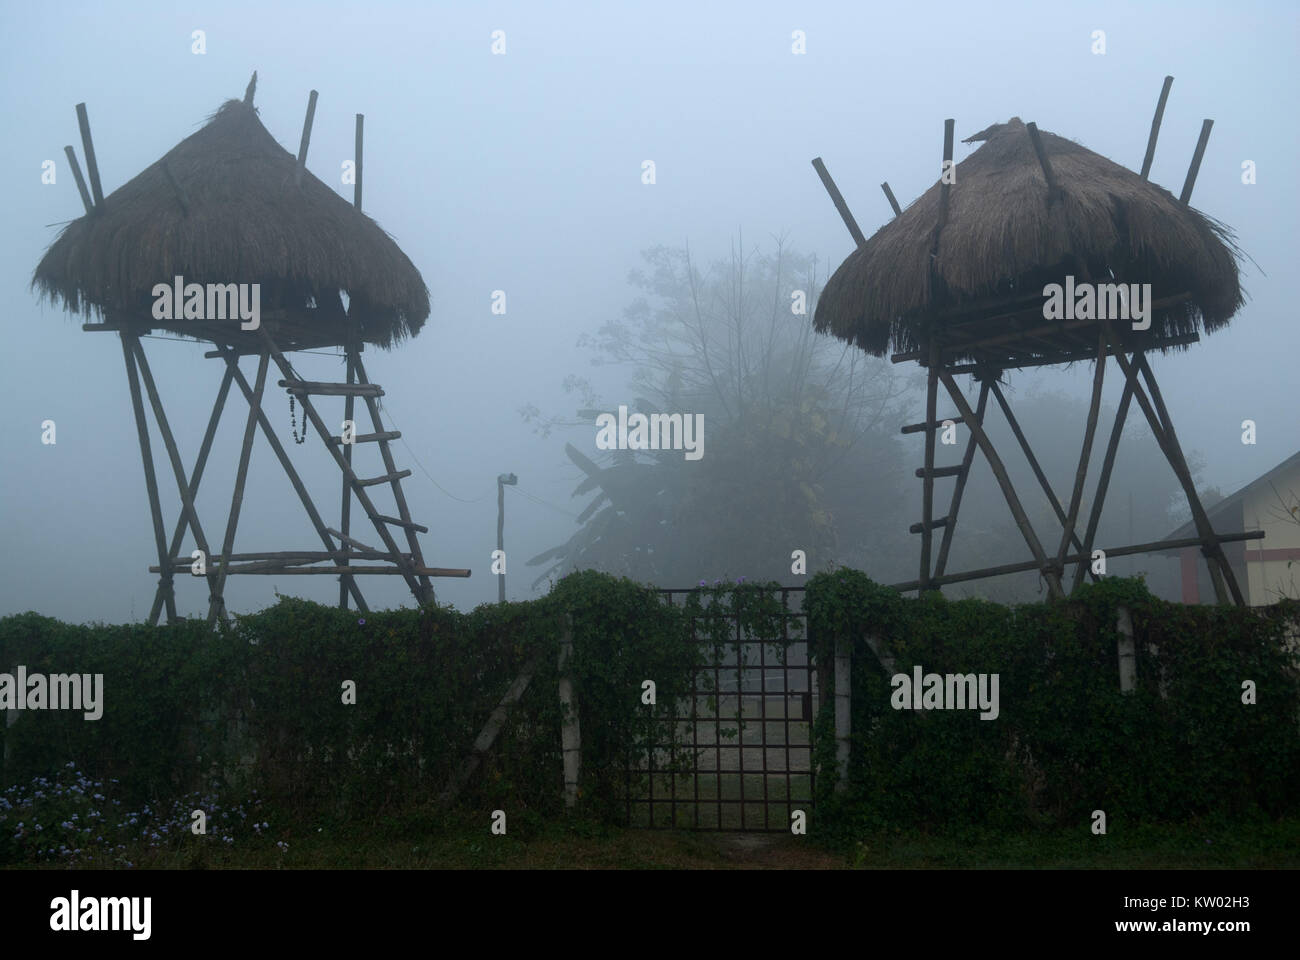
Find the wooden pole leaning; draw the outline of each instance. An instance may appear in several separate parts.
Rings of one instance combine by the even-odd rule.
[[[950,374],[943,372],[940,377],[957,407],[972,431],[1000,486],[1018,526],[1038,565],[1040,571],[1047,582],[1052,598],[1061,598],[1063,594],[1059,571],[1048,558],[1027,517],[1004,466],[996,450],[975,418],[969,404]]]
[[[138,338],[134,338],[132,344],[138,368],[145,386],[159,431],[169,458],[181,500],[181,512],[180,529],[182,533],[187,524],[193,533],[197,547],[201,551],[211,596],[217,584],[217,573],[207,564],[212,552],[200,523],[181,458],[161,402],[143,347]],[[175,550],[169,550],[168,558],[173,556]],[[222,386],[228,389],[228,379]],[[227,618],[223,606],[222,615]]]
[[[1176,440],[1167,434],[1165,427],[1138,380],[1139,365],[1132,363],[1121,352],[1114,354],[1125,375],[1132,385],[1133,393],[1144,413],[1161,449],[1179,481],[1189,502],[1195,526],[1202,541],[1218,602],[1227,604],[1229,597],[1223,581],[1235,582],[1195,488]],[[1117,339],[1109,321],[1103,320],[1107,334],[1113,340]],[[1239,590],[1233,590],[1234,599],[1240,597]]]
[[[992,385],[992,391],[1039,484],[1062,525],[1063,529],[1072,531],[1073,527],[1067,524],[1067,514],[1051,486],[1018,422],[999,386],[995,381]],[[1081,544],[1076,536],[1072,538],[1076,546],[1081,548]]]
[[[228,369],[223,376],[213,408],[188,485],[188,492],[192,503],[196,497],[215,435],[228,395],[233,378]],[[174,529],[168,552],[168,557],[174,557],[180,547],[187,526],[186,517],[182,514]],[[156,591],[149,622],[155,622],[164,599],[162,589]],[[215,581],[210,580],[210,593]],[[211,556],[207,562],[211,564]]]
[[[977,442],[973,431],[969,436],[952,496],[937,560],[934,567],[934,575],[937,579],[944,574],[955,527],[965,488],[973,462]],[[990,383],[988,379],[982,379],[980,393],[975,411],[975,419],[982,425],[990,390]]]
[[[1080,548],[1075,531],[1093,443],[1099,416],[1106,361],[1107,338],[1104,330],[1098,334],[1098,351],[1094,374],[1093,388],[1086,427],[1075,478],[1068,517],[1064,522],[1064,528],[1056,557],[1057,566],[1062,566],[1072,541]]]
[[[156,475],[146,419],[132,344],[137,335],[123,330],[120,334],[143,464],[159,562],[161,570],[159,588],[163,595],[169,623],[177,620],[173,576],[169,564]],[[150,621],[151,625],[156,624],[156,614]]]
[[[245,484],[251,456],[251,450],[265,386],[270,354],[264,349],[259,358],[258,372],[245,428],[230,510],[221,553],[223,558],[228,557],[232,551],[239,515],[241,511]],[[219,615],[225,615],[224,589],[228,566],[223,562],[219,568],[217,584],[209,605],[208,623],[211,627]]]
[[[1126,380],[1111,432],[1089,518],[1080,554],[1081,558],[1074,575],[1071,592],[1078,590],[1086,573],[1091,570],[1091,555],[1119,444],[1133,394],[1133,384],[1131,380]],[[1117,351],[1123,348],[1117,343],[1113,348]]]

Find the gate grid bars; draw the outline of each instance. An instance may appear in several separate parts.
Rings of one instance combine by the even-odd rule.
[[[694,617],[691,626],[691,639],[706,648],[706,664],[694,677],[688,703],[676,702],[672,719],[654,724],[652,738],[626,766],[625,804],[628,826],[722,831],[789,832],[792,810],[803,810],[810,820],[814,805],[813,724],[819,704],[818,667],[810,660],[802,587],[781,587],[780,637],[743,636],[736,613],[717,614],[735,622],[734,641],[720,645],[714,657],[714,641],[698,637]],[[661,589],[667,603],[682,604],[696,589]],[[665,727],[680,736],[661,740],[658,731]],[[791,622],[799,621],[804,629],[791,631]]]

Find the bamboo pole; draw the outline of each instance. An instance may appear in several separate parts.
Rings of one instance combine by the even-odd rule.
[[[491,748],[514,707],[524,694],[540,663],[540,654],[535,654],[524,667],[520,675],[515,679],[498,705],[493,711],[475,741],[471,753],[452,776],[437,801],[439,806],[446,807],[453,802],[469,781]]]
[[[94,211],[94,207],[72,145],[65,145],[65,154],[74,177],[86,214],[90,216]]]
[[[992,385],[993,393],[999,404],[1007,421],[1044,493],[1062,525],[1064,530],[1072,531],[1074,527],[1067,525],[1067,515],[1055,493],[1009,405],[995,381]],[[1075,545],[1081,547],[1077,537],[1073,537]]]
[[[1190,499],[1195,498],[1196,506],[1194,512],[1199,511],[1207,528],[1210,528],[1208,517],[1192,482],[1190,472],[1160,390],[1148,361],[1144,354],[1136,363],[1137,368],[1144,378],[1172,451],[1176,454],[1178,462],[1176,473],[1181,467],[1181,477]],[[1235,603],[1240,606],[1246,606],[1245,600],[1226,555],[1217,541],[1205,544],[1212,552],[1221,568],[1221,572]],[[1211,528],[1211,538],[1215,536]]]
[[[1161,449],[1183,488],[1193,515],[1193,519],[1202,540],[1202,544],[1210,553],[1207,558],[1218,601],[1223,604],[1229,601],[1222,581],[1214,575],[1223,552],[1218,547],[1215,533],[1206,515],[1177,445],[1176,439],[1166,435],[1165,428],[1138,380],[1139,364],[1130,364],[1121,351],[1115,356],[1125,375],[1133,383],[1133,393],[1144,413]],[[1103,320],[1109,336],[1114,340],[1114,333],[1108,320]]]
[[[360,211],[362,207],[363,161],[364,115],[357,113],[355,118],[354,159],[355,163],[354,196],[353,204],[355,209]]]
[[[933,474],[936,437],[937,393],[941,356],[938,341],[932,333],[930,348],[930,367],[927,380],[926,421],[929,427],[925,432],[922,523],[921,536],[920,580],[922,591],[928,589],[931,572],[931,564],[934,478]]]
[[[1072,584],[1071,592],[1077,591],[1086,573],[1091,571],[1091,553],[1119,444],[1133,393],[1133,382],[1127,378],[1112,428],[1095,496],[1090,510],[1090,514],[1081,552],[1082,561],[1076,568]],[[1122,350],[1121,344],[1115,344],[1114,349]]]
[[[98,167],[89,124],[86,104],[83,102],[76,105],[76,110],[87,168],[87,172],[89,177],[95,210],[101,209],[104,200]]]
[[[902,214],[902,210],[888,182],[882,182],[881,187],[896,217]]]
[[[865,245],[866,239],[849,209],[843,197],[820,157],[816,157],[812,163],[832,201],[858,247]]]
[[[350,520],[352,497],[351,486],[344,475],[341,479],[341,500],[340,525],[345,545],[350,531]],[[354,342],[354,320],[349,315],[348,324],[347,343],[345,347],[346,362],[346,381],[349,386],[356,382]],[[355,442],[355,398],[350,392],[345,399],[345,420],[353,425],[353,438]],[[339,606],[346,610],[348,597],[348,586],[345,577],[340,579],[339,590]],[[344,445],[343,451],[346,462],[351,469],[353,462],[353,448],[355,443]],[[339,565],[349,566],[346,554]],[[359,201],[360,183],[359,178],[355,196]],[[358,115],[358,141],[360,137],[360,115]],[[358,179],[360,174],[358,160]],[[360,152],[358,142],[358,158]]]
[[[188,492],[192,503],[196,497],[218,424],[225,405],[232,380],[232,374],[227,369],[223,376],[213,408],[188,485]],[[167,555],[173,558],[179,548],[187,527],[186,518],[182,512],[174,528]],[[155,622],[163,601],[162,590],[156,591],[149,622]]]
[[[228,556],[232,551],[239,515],[241,510],[246,479],[251,456],[251,449],[257,423],[257,415],[263,397],[269,363],[269,354],[264,350],[259,360],[258,370],[241,448],[230,512],[223,541],[222,556]],[[210,601],[208,616],[208,627],[213,625],[219,613],[224,611],[224,589],[228,568],[224,563],[219,569],[216,587]]]
[[[368,575],[383,575],[406,576],[409,570],[414,570],[421,576],[455,578],[467,578],[472,574],[469,569],[455,568],[413,567],[404,559],[405,567],[387,566],[382,567],[362,566],[299,567],[284,561],[251,563],[247,565],[222,566],[221,571],[226,574],[271,575],[347,575],[351,576]],[[382,559],[391,564],[391,557],[365,559]],[[151,571],[158,568],[150,567]]]
[[[1213,123],[1213,119],[1204,119],[1198,140],[1179,200],[1184,207],[1188,205],[1207,145]]]
[[[949,521],[945,526],[937,561],[934,568],[934,576],[940,576],[944,573],[959,511],[977,445],[973,432],[969,436],[947,515]],[[989,380],[981,380],[981,388],[975,412],[976,419],[982,424],[990,391]]]
[[[1042,546],[1032,528],[1001,460],[980,424],[974,421],[973,411],[950,375],[941,372],[941,378],[961,413],[965,417],[996,477],[1023,537],[1039,565],[1039,569],[1048,584],[1050,594],[1055,598],[1063,596],[1058,570],[1052,568]]]
[[[145,475],[146,485],[160,567],[166,567],[168,557],[155,470],[142,396],[131,343],[134,336],[123,332],[120,337],[127,369],[128,381]],[[163,591],[169,624],[177,619],[173,578],[169,571],[164,570],[161,574],[159,589]]]
[[[1042,142],[1041,137],[1035,122],[1028,122],[1026,128],[1035,154],[1044,175],[1048,190],[1047,197],[1049,205],[1060,197],[1060,187]]]
[[[197,514],[181,458],[172,433],[146,357],[139,339],[135,338],[132,344],[134,354],[172,469],[181,500],[181,516],[182,526],[187,521],[194,534],[196,545],[206,559],[211,551]],[[215,573],[209,572],[205,575],[211,591],[216,585]]]
[[[1161,92],[1153,119],[1140,175],[1144,180],[1148,179],[1153,160],[1158,136],[1166,104],[1173,80],[1173,76],[1165,76]]]
[[[1071,542],[1081,549],[1082,545],[1078,540],[1075,532],[1086,476],[1099,415],[1106,360],[1106,348],[1107,344],[1105,332],[1101,330],[1099,334],[1098,353],[1094,373],[1093,389],[1087,422],[1073,489],[1068,517],[1064,524],[1064,529],[1057,553],[1057,564],[1062,564]]]
[[[228,369],[250,405],[250,409],[255,409],[261,429],[304,507],[321,541],[330,553],[335,554],[337,550],[317,509],[260,404],[254,402],[254,394],[238,365],[238,358],[233,350],[228,350],[223,354]],[[368,607],[357,585],[349,581],[349,591],[361,612],[368,612]]]
[[[932,585],[944,585],[1039,569],[1038,560],[1027,560],[932,578]],[[1125,556],[1143,553],[1170,551],[1203,544],[1199,537],[1176,540],[1163,540],[1122,547],[1106,548],[1104,552],[1109,556]],[[1265,537],[1265,531],[1249,531],[1241,533],[1219,535],[1218,539],[1223,543],[1261,539]],[[902,592],[919,589],[919,581],[913,580],[887,585],[892,589]],[[1066,564],[1072,564],[1086,558],[1081,554],[1071,554],[1064,559]]]
[[[309,95],[309,100],[300,141],[300,146],[297,159],[297,165],[295,173],[295,184],[301,185],[313,124],[318,95],[317,91],[313,89]]]

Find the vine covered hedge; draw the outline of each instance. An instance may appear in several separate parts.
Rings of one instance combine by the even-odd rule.
[[[852,660],[852,738],[848,790],[836,795],[833,699],[825,696],[817,730],[819,820],[835,829],[970,826],[1015,828],[1088,823],[1093,810],[1104,810],[1110,824],[1208,817],[1232,820],[1300,811],[1300,695],[1294,634],[1300,607],[1292,601],[1261,609],[1172,604],[1151,596],[1140,580],[1111,579],[1084,586],[1072,600],[1008,607],[977,599],[948,600],[936,593],[908,599],[854,571],[836,571],[811,578],[805,601],[814,653],[820,663],[832,662],[836,636],[850,641]],[[978,709],[893,709],[891,675],[868,645],[867,637],[884,638],[898,673],[998,674],[1000,708],[996,719],[982,720]],[[1120,693],[1117,612],[1122,606],[1131,612],[1136,650],[1136,689]],[[1253,681],[1255,704],[1245,704],[1244,681]]]
[[[566,613],[572,618],[573,654],[569,671],[580,710],[583,761],[580,795],[594,808],[614,803],[623,759],[689,683],[699,654],[682,611],[662,602],[656,590],[587,571],[564,578],[543,600],[479,607],[468,614],[441,607],[358,613],[291,598],[211,631],[199,620],[166,625],[70,625],[31,613],[0,619],[0,671],[24,664],[28,673],[104,674],[103,716],[89,722],[77,711],[28,710],[0,734],[6,756],[1,787],[52,776],[71,761],[96,780],[117,781],[125,803],[149,803],[221,782],[232,789],[253,790],[293,815],[321,812],[340,817],[367,816],[434,799],[473,750],[474,740],[517,676],[532,667],[532,681],[459,801],[465,804],[555,814],[563,803],[557,660]],[[657,708],[640,703],[642,679],[656,680]],[[355,703],[345,703],[347,681],[355,685]]]

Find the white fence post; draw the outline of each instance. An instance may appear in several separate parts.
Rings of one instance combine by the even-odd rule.
[[[566,669],[573,648],[573,623],[571,614],[565,614],[559,652],[558,667],[559,671],[558,692],[562,710],[562,740],[565,804],[566,808],[572,808],[576,805],[580,768],[580,731],[576,705],[573,700],[571,679]]]
[[[1125,607],[1117,607],[1118,656],[1120,687],[1121,693],[1132,693],[1136,687],[1136,653],[1133,626],[1130,611]]]

